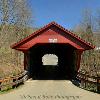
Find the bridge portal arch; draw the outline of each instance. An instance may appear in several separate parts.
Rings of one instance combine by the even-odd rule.
[[[38,30],[32,34],[25,38],[20,41],[19,42],[12,45],[11,48],[14,49],[21,51],[24,53],[24,69],[28,71],[29,77],[31,77],[34,79],[70,79],[75,78],[76,75],[80,67],[80,65],[81,55],[83,51],[92,49],[95,47],[91,45],[91,44],[84,41],[84,40],[77,36],[73,33],[67,30],[58,24],[54,22],[52,22],[42,28]],[[43,64],[42,59],[42,57],[46,54],[55,54],[58,58],[58,64],[53,65],[49,64],[47,65]],[[53,60],[52,57],[51,60]]]

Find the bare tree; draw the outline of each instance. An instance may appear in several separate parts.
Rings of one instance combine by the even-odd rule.
[[[90,10],[86,9],[83,13],[81,23],[78,25],[79,26],[75,28],[76,33],[78,33],[80,37],[87,41],[88,42],[89,42],[93,45],[97,44],[96,43],[96,38],[94,38],[93,27],[94,25],[93,20],[94,22],[93,18],[92,13]],[[96,53],[98,52],[94,50],[90,50],[88,51],[87,51],[83,53],[81,63],[82,69],[84,69],[90,74],[88,75],[92,74],[92,76],[95,72],[95,75],[99,75],[97,73],[97,68],[98,64],[100,61],[97,59],[99,59],[98,55],[100,55],[100,54]]]
[[[2,66],[7,66],[7,63],[12,64],[15,66],[16,66],[20,63],[21,59],[21,54],[16,51],[15,51],[11,49],[10,50],[10,45],[13,43],[18,41],[28,35],[27,32],[28,34],[28,26],[30,25],[31,19],[31,15],[32,13],[28,3],[30,3],[26,0],[0,0],[0,17],[1,21],[0,22],[1,22],[0,29],[0,61],[2,64],[0,64]],[[3,63],[5,65],[2,65]]]

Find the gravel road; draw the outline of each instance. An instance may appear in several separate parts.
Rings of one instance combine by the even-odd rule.
[[[100,94],[93,93],[82,89],[75,86],[69,81],[67,80],[27,80],[29,81],[25,82],[26,83],[17,89],[11,91],[7,93],[3,94],[0,95],[0,100],[100,100]]]

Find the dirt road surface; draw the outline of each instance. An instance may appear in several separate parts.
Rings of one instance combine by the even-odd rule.
[[[0,94],[0,100],[100,100],[100,94],[93,93],[82,89],[78,87],[77,87],[70,82],[72,81],[64,80],[28,80],[25,84],[20,87],[17,89],[16,89],[4,94]]]

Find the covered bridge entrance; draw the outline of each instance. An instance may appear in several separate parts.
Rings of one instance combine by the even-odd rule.
[[[12,48],[23,52],[24,54],[24,69],[28,71],[29,77],[31,77],[34,79],[70,79],[75,78],[75,77],[80,66],[81,55],[84,50],[87,50],[95,48],[89,43],[87,43],[71,32],[65,29],[61,26],[54,22],[52,22],[50,23],[39,30],[30,35],[17,43],[11,46]]]

